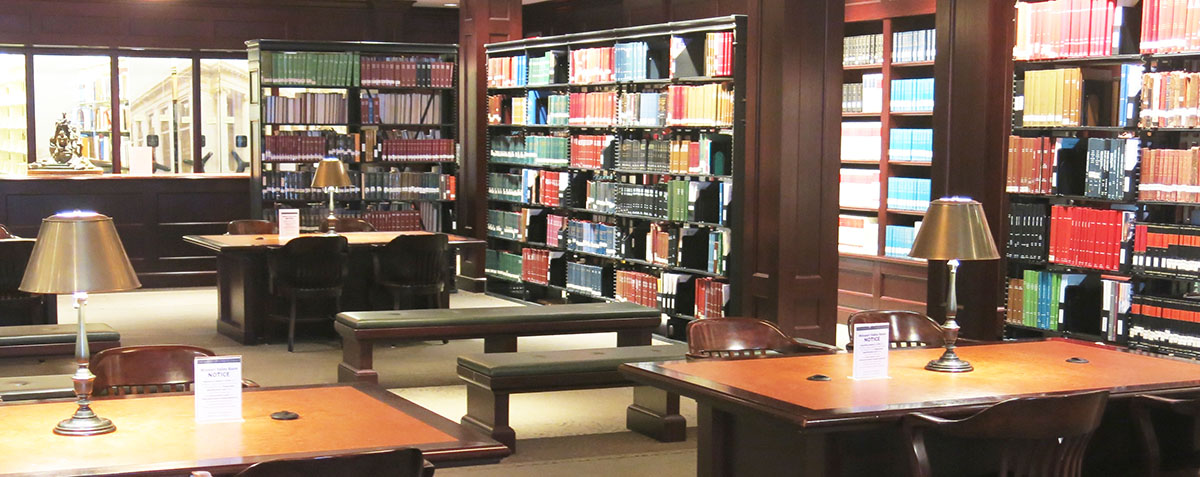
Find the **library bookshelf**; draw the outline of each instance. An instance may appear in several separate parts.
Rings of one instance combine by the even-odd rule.
[[[927,281],[927,262],[906,256],[930,200],[933,171],[947,166],[933,161],[933,118],[935,21],[933,2],[898,2],[890,8],[846,7],[843,59],[843,95],[841,176],[839,204],[839,256],[838,317],[843,323],[848,314],[867,309],[900,309],[926,313]]]
[[[747,191],[740,187],[746,166],[743,150],[745,119],[746,17],[730,16],[488,44],[488,245],[486,265],[489,292],[539,302],[630,301],[661,309],[666,319],[661,334],[685,339],[686,324],[695,318],[734,315],[738,308],[735,275],[741,242],[739,209]]]
[[[325,157],[336,157],[346,163],[354,185],[336,192],[336,216],[365,219],[381,230],[410,226],[409,220],[396,220],[419,210],[422,229],[447,233],[455,230],[454,205],[459,155],[456,113],[457,87],[457,45],[373,42],[252,40],[247,42],[251,85],[251,215],[274,221],[277,208],[300,208],[302,230],[316,231],[327,214],[328,193],[309,187],[316,163]]]
[[[1034,4],[1018,3],[1015,45],[1013,124],[1007,160],[1006,308],[1005,334],[1012,337],[1068,336],[1181,356],[1200,357],[1200,302],[1196,301],[1200,276],[1195,272],[1200,203],[1196,190],[1200,165],[1200,8],[1172,0],[1146,0],[1136,3],[1082,2],[1089,7],[1064,14],[1061,0]],[[1072,25],[1089,27],[1048,31],[1042,27],[1051,15],[1069,18]]]

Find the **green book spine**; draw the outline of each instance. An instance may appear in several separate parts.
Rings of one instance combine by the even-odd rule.
[[[1062,274],[1052,274],[1052,284],[1051,282],[1052,291],[1050,303],[1050,328],[1057,331],[1059,323],[1060,304],[1062,288]]]
[[[1024,326],[1036,326],[1036,322],[1034,316],[1036,312],[1037,280],[1037,272],[1032,270],[1026,270],[1024,273],[1024,289],[1023,300],[1024,302],[1022,322]]]

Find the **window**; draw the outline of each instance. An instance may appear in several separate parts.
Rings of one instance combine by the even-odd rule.
[[[57,122],[64,117],[78,129],[83,156],[90,158],[94,164],[110,172],[112,164],[111,79],[111,62],[109,56],[38,55],[34,56],[36,148],[38,161],[51,161],[49,146]]]
[[[0,174],[25,174],[27,159],[27,134],[25,69],[25,56],[21,54],[0,54]]]
[[[122,78],[120,95],[123,127],[122,156],[123,169],[133,174],[166,173],[190,173],[194,171],[193,154],[193,133],[191,117],[192,87],[193,76],[191,58],[173,58],[120,57],[118,63]]]
[[[200,80],[201,88],[200,107],[202,128],[201,158],[204,162],[204,172],[248,172],[250,157],[249,140],[250,128],[248,87],[249,83],[248,60],[202,59]]]

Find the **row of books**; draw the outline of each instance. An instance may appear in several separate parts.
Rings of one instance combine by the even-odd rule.
[[[1017,260],[1031,262],[1044,261],[1047,257],[1047,235],[1048,205],[1044,203],[1037,203],[1011,202],[1008,214],[1008,231],[1005,253],[1007,258]]]
[[[934,61],[936,53],[936,29],[925,29],[924,30],[904,31],[893,32],[892,51],[892,63],[898,63]]]
[[[916,221],[914,226],[896,225],[887,225],[885,228],[885,255],[890,257],[903,258],[910,258],[908,255],[912,247],[920,227],[921,221]]]
[[[75,122],[81,131],[110,131],[112,128],[111,113],[111,107],[100,105],[85,104],[78,107],[75,111]],[[126,121],[122,121],[122,131],[128,131],[128,125]],[[107,98],[103,100],[105,104],[110,104],[111,100]],[[128,114],[120,116],[124,119]]]
[[[1048,262],[1102,270],[1119,270],[1126,261],[1123,245],[1127,236],[1132,230],[1134,214],[1128,211],[1054,205],[1051,209],[1050,226],[1050,240],[1048,246]]]
[[[860,35],[848,36],[844,38],[843,49],[843,66],[866,65],[882,65],[883,61],[883,34],[868,34]]]
[[[1056,163],[1055,157],[1059,148],[1057,138],[1047,137],[1035,137],[1029,138],[1017,136],[1010,136],[1008,143],[1006,185],[1006,192],[1014,193],[1049,194],[1053,193],[1053,170]]]
[[[265,96],[263,108],[264,117],[263,122],[271,124],[343,124],[348,122],[346,96],[342,93],[323,93],[297,92],[294,97],[278,96]]]
[[[562,202],[562,194],[568,188],[570,181],[570,175],[564,172],[552,171],[545,171],[534,169],[523,169],[518,173],[514,174],[504,173],[489,173],[487,186],[489,198],[517,202],[527,204],[541,204],[551,206],[560,206]]]
[[[843,121],[841,137],[841,161],[869,161],[876,162],[880,160],[882,148],[882,123],[877,121],[862,122],[856,121]]]
[[[1016,2],[1016,43],[1013,49],[1013,57],[1020,60],[1070,58],[1113,55],[1119,53],[1123,9],[1118,8],[1113,0],[1054,0],[1040,3]]]
[[[733,55],[734,32],[710,32],[705,35],[705,76],[712,77],[727,77],[733,75]]]
[[[842,106],[843,113],[878,113],[882,112],[883,76],[881,73],[862,75],[863,83],[843,83]]]
[[[838,252],[874,255],[878,252],[878,218],[871,216],[840,214],[838,218],[839,222],[838,235]]]
[[[572,251],[615,257],[621,255],[621,232],[615,225],[599,222],[570,219],[565,223],[565,248]],[[547,228],[548,236],[552,230],[548,223]]]
[[[1006,322],[1048,330],[1058,330],[1060,322],[1060,304],[1063,298],[1064,288],[1073,282],[1082,281],[1087,275],[1075,274],[1065,274],[1034,270],[1024,270],[1021,278],[1009,278],[1006,315]]]
[[[1200,357],[1200,326],[1195,325],[1199,314],[1195,300],[1141,295],[1132,297],[1132,305],[1129,316],[1128,343],[1131,348],[1142,349],[1184,357],[1195,358]]]
[[[1140,141],[1136,139],[1110,138],[1097,138],[1093,137],[1086,140],[1086,167],[1084,196],[1119,201],[1132,199],[1132,172],[1138,161],[1138,148]]]
[[[362,211],[360,218],[368,222],[378,231],[406,231],[423,230],[422,218],[419,210],[372,210]]]
[[[569,95],[552,95],[547,97],[547,111],[545,124],[550,125],[570,125]],[[535,124],[542,124],[539,122],[541,114],[535,114]]]
[[[668,85],[667,126],[732,126],[734,111],[734,91],[727,87],[731,85],[713,83],[709,84],[689,86],[685,85]]]
[[[627,270],[616,270],[615,298],[620,301],[632,302],[644,306],[658,308],[658,277],[649,273]]]
[[[1081,101],[1082,97],[1083,74],[1081,68],[1061,68],[1057,69],[1025,71],[1023,77],[1024,108],[1021,117],[1022,125],[1026,127],[1041,127],[1078,126],[1082,125]]]
[[[612,166],[611,153],[611,145],[615,140],[615,136],[609,135],[573,135],[570,139],[570,166],[583,169],[600,169]]]
[[[262,162],[317,162],[327,157],[334,157],[344,162],[357,162],[361,161],[359,133],[341,134],[331,131],[295,131],[263,136],[263,141],[261,157]]]
[[[558,214],[548,213],[546,216],[546,226],[545,243],[549,246],[555,248],[561,248],[565,246],[566,240],[565,235],[567,231],[568,223],[571,219],[567,216]]]
[[[537,283],[545,285],[550,283],[550,261],[553,255],[561,256],[562,252],[554,252],[545,249],[531,248],[527,247],[522,249],[522,270],[521,279],[528,282]]]
[[[456,196],[456,177],[452,175],[433,172],[361,172],[364,199],[380,201],[423,201],[454,200]]]
[[[384,139],[379,144],[379,149],[376,157],[385,162],[452,162],[456,160],[456,142],[452,139]]]
[[[1141,172],[1138,190],[1138,199],[1146,201],[1160,201],[1194,203],[1200,202],[1200,146],[1187,149],[1141,149]]]
[[[490,157],[493,162],[520,165],[536,165],[558,167],[566,166],[571,162],[568,158],[568,141],[574,141],[577,137],[537,136],[512,135],[508,136],[495,135],[491,139]]]
[[[624,126],[663,126],[666,120],[667,102],[667,95],[660,92],[652,92],[630,93],[621,93],[620,102],[620,109],[618,113],[617,124]]]
[[[631,184],[599,181],[587,181],[585,208],[602,213],[611,213],[656,219],[703,222],[726,225],[729,205],[732,198],[732,184],[721,181],[694,181],[678,180],[652,185]]]
[[[418,124],[441,125],[443,116],[443,95],[438,93],[381,93],[377,94],[365,95],[361,98],[361,120],[363,124]]]
[[[711,277],[702,277],[695,279],[695,311],[693,316],[698,319],[711,318],[721,318],[725,316],[725,309],[731,296],[730,284]]]
[[[528,57],[528,79],[527,83],[530,85],[544,85],[562,83],[566,83],[566,67],[565,58],[566,54],[563,51],[552,50],[544,52],[541,56]]]
[[[595,47],[569,51],[569,84],[584,84],[608,82],[615,81],[614,47]]]
[[[1016,277],[1009,277],[1006,313],[1006,323],[1057,331],[1086,333],[1112,342],[1124,336],[1124,329],[1134,300],[1132,284],[1125,278],[1029,270],[1024,270]]]
[[[1139,223],[1134,226],[1134,235],[1131,265],[1136,271],[1153,271],[1170,273],[1181,272],[1200,275],[1200,227],[1192,225],[1156,224]]]
[[[891,128],[889,132],[888,160],[892,162],[909,162],[928,163],[932,161],[933,147],[933,130],[926,128],[917,129],[905,128]]]
[[[360,65],[358,52],[285,52],[261,51],[260,66],[262,73],[262,81],[264,85],[275,84],[351,87],[359,84]]]
[[[931,180],[924,178],[894,177],[888,177],[887,207],[891,210],[918,211],[922,212],[927,209],[931,200]]]
[[[657,70],[652,72],[648,67],[651,60],[649,44],[643,41],[626,43],[617,43],[614,47],[614,81],[621,82],[658,78]]]
[[[912,79],[895,79],[891,80],[890,103],[890,112],[932,112],[934,103],[934,78],[914,78]]]
[[[329,214],[329,209],[325,206],[298,207],[300,230],[301,233],[313,233],[318,231],[326,225]],[[333,211],[336,218],[356,218],[360,211],[346,209],[337,208]],[[264,218],[272,222],[277,222],[277,215],[279,208],[265,208],[262,213]],[[296,208],[291,206],[285,208]]]
[[[314,171],[307,170],[303,171],[263,171],[261,176],[262,184],[262,200],[302,200],[319,202],[328,200],[328,194],[324,189],[312,186]],[[334,195],[336,200],[357,200],[362,198],[361,185],[361,171],[347,171],[353,185],[348,187],[338,188]]]
[[[526,68],[528,67],[525,55],[516,55],[505,57],[492,57],[487,59],[487,87],[492,88],[519,87],[526,85]]]
[[[877,209],[879,205],[880,179],[881,175],[879,169],[862,169],[840,168],[839,203],[841,207],[848,207]]]
[[[1200,4],[1193,0],[1142,0],[1142,20],[1140,50],[1144,53],[1193,52],[1200,51]]]
[[[566,284],[565,288],[569,291],[595,297],[601,297],[605,296],[604,267],[574,262],[566,262],[567,269]]]
[[[617,167],[624,171],[643,171],[652,173],[726,175],[731,174],[732,137],[726,134],[701,134],[692,138],[677,138],[669,140],[652,140],[626,139],[619,142],[617,161]]]
[[[401,129],[370,127],[366,127],[358,133],[362,138],[363,150],[362,161],[391,161],[396,158],[392,155],[395,146],[389,146],[389,154],[384,154],[384,142],[398,140],[413,141],[439,141],[444,140],[441,129],[431,128],[422,130],[405,128]],[[448,146],[439,146],[427,145],[423,147],[438,148],[450,147],[452,156],[449,160],[454,161],[457,155],[457,147],[453,142]],[[440,152],[432,155],[441,155]],[[451,138],[446,141],[453,141]]]
[[[1170,71],[1143,74],[1141,88],[1141,105],[1139,126],[1145,128],[1159,127],[1188,128],[1200,127],[1200,72]]]
[[[415,87],[450,88],[454,86],[455,66],[453,62],[438,61],[434,58],[425,56],[401,56],[397,57],[366,57],[361,60],[361,87],[402,87],[406,88]]]
[[[513,280],[520,280],[522,276],[523,264],[523,259],[522,255],[515,254],[492,249],[487,249],[485,253],[485,273],[491,274],[507,278]]]
[[[524,241],[526,237],[529,211],[529,209],[524,209],[515,212],[492,209],[488,209],[487,234],[490,237],[497,237],[511,240]]]
[[[509,122],[516,125],[535,124],[536,108],[527,108],[527,104],[537,104],[530,101],[528,97],[513,97],[511,100],[510,114],[511,118]]]
[[[610,91],[606,92],[578,93],[569,93],[569,111],[568,124],[580,126],[608,126],[615,125],[617,98],[617,92]],[[514,121],[517,119],[514,113]]]

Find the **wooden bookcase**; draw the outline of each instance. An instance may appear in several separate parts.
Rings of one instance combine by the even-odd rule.
[[[496,69],[529,64],[530,59],[558,56],[554,72],[541,82],[517,81],[513,84],[495,83],[488,90],[489,216],[487,277],[489,292],[538,302],[569,302],[628,299],[659,307],[667,318],[661,333],[684,339],[686,323],[694,319],[697,282],[727,290],[718,306],[702,313],[736,315],[739,284],[730,281],[738,267],[741,234],[740,207],[749,192],[740,187],[747,166],[743,151],[745,120],[746,16],[730,16],[497,43],[486,45],[488,60]],[[632,102],[632,94],[663,93],[664,101],[672,88],[720,89],[732,120],[703,125],[660,119],[634,124],[620,119],[578,125],[581,115],[569,113],[567,124],[512,123],[514,97],[518,104],[533,97],[534,117],[541,102],[562,101],[577,93],[611,93],[617,115]],[[572,77],[572,53],[593,48],[603,48],[635,42],[646,42],[646,78],[581,82]],[[630,165],[635,140],[684,140],[691,142],[712,141],[711,150],[722,150],[725,158],[709,162],[706,169],[691,169],[702,162],[683,163],[669,169]],[[594,183],[597,195],[601,188],[618,187],[631,192],[673,187],[695,189],[696,199],[672,199],[693,209],[676,209],[674,217],[666,210],[629,210],[622,197],[607,206],[587,198]],[[511,145],[534,139],[564,145],[569,153],[547,160],[512,161]],[[704,64],[709,34],[731,34],[728,50],[727,74],[707,77]],[[590,150],[595,163],[584,164],[569,144],[586,136],[602,136],[601,147]],[[614,236],[608,247],[589,247],[591,239],[572,234],[589,227]],[[647,254],[650,230],[660,231],[660,250],[665,251],[657,260]],[[625,273],[637,273],[642,280],[638,290],[618,291]],[[548,255],[546,266],[534,270],[523,260],[527,253]],[[687,44],[672,75],[672,43]],[[709,252],[715,244],[724,267],[710,268]],[[547,178],[557,178],[560,188],[542,182]],[[651,96],[638,96],[639,108]],[[537,178],[520,184],[521,175]],[[527,75],[524,65],[513,70]],[[527,71],[542,70],[536,64]]]
[[[844,246],[845,236],[839,238],[838,317],[842,323],[850,313],[868,309],[897,309],[926,312],[927,286],[927,264],[925,260],[908,258],[901,248],[889,251],[894,246],[889,239],[888,227],[916,227],[923,218],[925,206],[919,203],[908,207],[898,207],[895,199],[889,207],[889,193],[899,198],[898,191],[889,191],[889,180],[916,179],[931,183],[934,171],[948,166],[933,160],[932,149],[933,112],[932,90],[927,105],[918,111],[903,111],[899,104],[893,104],[893,82],[897,80],[934,79],[933,55],[916,60],[896,56],[901,34],[935,29],[934,2],[911,1],[896,3],[886,8],[876,5],[846,6],[845,33],[848,45],[858,45],[859,40],[850,40],[867,35],[879,35],[879,61],[844,61],[844,84],[870,83],[873,76],[879,83],[878,111],[861,112],[858,108],[843,112],[842,181],[843,200],[839,204],[839,233],[844,234],[841,225],[848,217],[850,223],[875,223],[875,228],[855,231],[862,248]],[[931,152],[922,160],[897,160],[891,148],[893,136],[909,130],[928,131],[923,144]],[[878,185],[862,187],[847,197],[847,170],[852,174],[878,174]],[[874,130],[873,124],[878,124],[878,137],[852,137],[850,131],[865,127]],[[855,154],[854,149],[870,143],[870,152]],[[903,46],[917,48],[910,38],[905,37]],[[878,154],[872,153],[878,145]]]
[[[321,156],[336,155],[346,162],[356,185],[336,193],[338,215],[385,223],[389,220],[378,216],[392,211],[420,209],[424,229],[448,233],[455,230],[454,201],[459,154],[457,143],[457,45],[372,42],[252,40],[247,42],[251,86],[251,216],[275,220],[274,208],[301,208],[302,229],[313,230],[320,224],[329,200],[325,191],[309,190],[305,174],[313,171]],[[340,136],[339,140],[328,140],[323,153],[280,159],[271,153],[268,136],[317,133]],[[294,98],[303,93],[327,94],[326,99],[310,102],[311,106],[293,106],[290,114],[328,114],[323,120],[272,117],[271,102],[283,97]],[[395,156],[399,149],[390,142],[385,152],[384,139],[442,139],[436,146],[428,142],[405,144],[404,156]],[[372,106],[363,114],[368,100],[383,107]],[[339,107],[345,114],[332,114]]]
[[[1010,145],[1008,198],[1006,206],[1009,216],[1006,267],[1009,283],[1003,284],[1008,297],[1005,333],[1009,337],[1062,336],[1127,345],[1133,348],[1200,358],[1200,335],[1200,327],[1188,317],[1200,307],[1194,304],[1200,275],[1152,263],[1153,257],[1174,258],[1188,264],[1196,250],[1186,240],[1198,231],[1200,200],[1190,195],[1188,170],[1198,167],[1196,159],[1173,159],[1169,166],[1152,158],[1166,150],[1188,150],[1193,158],[1200,143],[1200,105],[1191,99],[1191,125],[1148,123],[1144,114],[1157,107],[1142,75],[1200,72],[1200,42],[1169,52],[1152,51],[1146,42],[1159,15],[1144,10],[1162,2],[1142,1],[1131,7],[1120,7],[1124,22],[1105,25],[1119,40],[1101,53],[1064,58],[1014,59],[1013,138],[1045,142],[1043,158],[1031,167],[1029,155],[1021,156],[1021,146]],[[1086,266],[1053,256],[1065,236],[1060,225],[1052,225],[1055,206],[1122,215],[1119,231],[1104,247],[1087,243],[1080,250],[1106,250],[1117,255],[1105,266]],[[1026,72],[1055,74],[1057,70],[1081,70],[1082,86],[1077,90],[1069,83],[1051,84],[1080,97],[1083,117],[1079,124],[1062,126],[1028,122],[1029,114],[1038,119],[1036,96],[1046,94],[1029,87]],[[1024,190],[1021,180],[1021,168],[1048,171],[1039,190]],[[1112,177],[1128,185],[1109,196],[1090,182],[1099,177]],[[1144,248],[1147,233],[1177,234],[1167,246]],[[1105,163],[1104,143],[1124,148],[1115,163]],[[1028,237],[1041,230],[1047,243],[1031,242]],[[1030,276],[1039,278],[1039,288],[1029,292]],[[1075,230],[1094,228],[1077,222]],[[1069,245],[1068,254],[1077,252],[1074,245]]]

